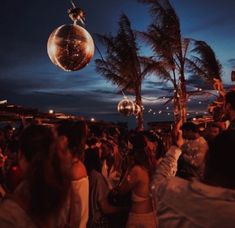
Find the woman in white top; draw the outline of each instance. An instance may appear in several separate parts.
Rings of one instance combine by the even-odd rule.
[[[66,137],[64,142],[68,147],[69,151],[72,156],[71,179],[72,190],[70,195],[70,199],[68,199],[67,207],[64,214],[64,219],[68,220],[71,227],[75,228],[77,227],[81,228],[85,228],[88,220],[89,210],[89,182],[87,172],[83,162],[84,153],[87,133],[88,129],[86,123],[83,121],[66,121],[61,123],[60,123],[57,129],[59,135]]]

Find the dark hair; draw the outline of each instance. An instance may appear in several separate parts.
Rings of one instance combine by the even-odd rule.
[[[44,221],[53,214],[57,213],[61,208],[66,199],[69,188],[69,182],[67,170],[63,165],[65,161],[61,161],[57,150],[56,137],[53,131],[48,127],[40,125],[29,125],[22,133],[20,140],[20,149],[22,154],[27,161],[29,165],[26,176],[26,182],[29,188],[29,200],[27,209],[29,214],[35,221],[40,223]]]
[[[164,146],[162,139],[154,132],[152,131],[144,131],[143,134],[147,136],[148,140],[157,144],[156,153],[155,151],[156,155],[156,159],[160,159],[159,158],[164,156],[166,152]]]
[[[90,148],[86,150],[85,153],[84,165],[85,165],[88,175],[89,175],[92,170],[96,170],[97,172],[101,173],[102,167],[101,158],[100,160],[99,153],[99,149],[97,148]]]
[[[198,132],[198,128],[197,125],[192,122],[187,122],[183,123],[183,124],[181,128],[183,130],[187,130],[185,131],[189,130],[192,131],[196,133]]]
[[[235,91],[231,90],[232,91],[227,92],[225,96],[225,102],[226,104],[229,103],[234,111],[235,109]]]
[[[155,161],[153,155],[152,157],[149,150],[148,152],[147,143],[147,137],[141,132],[139,132],[130,139],[131,142],[133,146],[132,153],[132,154],[134,157],[135,164],[145,167],[149,172],[150,173],[152,173],[154,171],[155,167]]]
[[[235,131],[233,130],[228,130],[221,132],[215,139],[210,146],[206,163],[205,175],[205,179],[208,183],[213,182],[223,187],[230,188],[235,188],[235,165],[234,167],[235,155],[234,151],[235,145]]]
[[[213,123],[209,123],[208,126],[210,128],[218,128],[220,133],[222,130],[222,128],[220,124],[215,122],[211,122]]]
[[[85,121],[64,121],[60,123],[57,129],[59,135],[62,135],[67,137],[68,142],[68,146],[73,156],[77,156],[78,157],[82,160],[84,159],[84,153],[86,141],[87,133],[87,125]]]

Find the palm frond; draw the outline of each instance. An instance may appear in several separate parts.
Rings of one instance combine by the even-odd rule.
[[[213,50],[206,42],[202,41],[195,41],[195,47],[192,51],[192,53],[194,53],[198,56],[193,56],[192,60],[194,61],[194,68],[192,64],[192,69],[195,73],[196,72],[201,76],[206,78],[207,80],[212,81],[213,81],[213,77],[214,78],[221,80],[222,70],[222,66],[219,61],[216,57],[214,52]],[[204,72],[204,74],[200,74],[202,72]],[[201,70],[198,69],[200,68]]]

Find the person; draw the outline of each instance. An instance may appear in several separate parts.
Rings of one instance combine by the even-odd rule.
[[[220,124],[215,122],[211,122],[213,123],[209,123],[206,129],[206,133],[205,138],[209,146],[211,144],[218,134],[219,135],[222,131],[222,129]]]
[[[88,228],[97,228],[101,227],[104,228],[109,227],[113,227],[112,222],[109,217],[109,215],[119,213],[121,210],[121,208],[111,205],[108,200],[108,195],[110,191],[109,186],[105,178],[102,174],[101,149],[100,151],[101,144],[99,147],[88,148],[85,153],[85,158],[84,163],[86,167],[89,177],[89,207],[90,205],[89,213]]]
[[[150,180],[153,170],[155,170],[155,157],[148,147],[148,141],[145,135],[140,132],[135,135],[131,140],[133,147],[132,153],[133,159],[133,165],[127,171],[126,175],[119,186],[120,193],[124,193],[131,192],[131,207],[128,218],[126,228],[136,227],[151,228],[156,228],[157,222],[151,196],[150,195]]]
[[[176,146],[172,146],[168,151],[155,172],[151,185],[151,190],[156,207],[159,221],[159,227],[177,227],[192,228],[207,227],[215,228],[213,227],[233,228],[235,223],[235,165],[234,167],[235,154],[232,148],[235,148],[235,131],[224,131],[217,136],[212,147],[210,149],[209,156],[206,162],[205,175],[203,182],[201,182],[195,179],[191,180],[187,180],[175,176],[177,169],[177,161],[181,153],[181,149]]]
[[[20,144],[19,165],[22,171],[24,179],[22,181],[17,187],[13,194],[5,195],[0,204],[0,227],[11,228],[29,228],[27,227],[36,228],[46,227],[51,228],[58,227],[58,216],[66,201],[70,187],[68,179],[69,173],[69,167],[71,163],[70,157],[65,153],[66,148],[62,147],[54,131],[48,127],[40,125],[29,125],[22,133],[20,140]]]
[[[230,129],[235,129],[235,92],[234,90],[230,90],[232,91],[227,92],[225,96],[225,102],[224,106],[225,118],[229,120],[230,121],[230,125],[227,127]]]
[[[165,154],[165,150],[163,142],[161,138],[153,131],[144,131],[143,134],[147,137],[148,141],[148,146],[154,154],[156,160],[157,160],[161,159],[164,155]]]
[[[102,138],[101,143],[102,143],[101,148],[102,171],[103,176],[105,177],[109,185],[110,190],[111,189],[113,188],[119,183],[122,170],[121,169],[122,161],[122,157],[119,151],[117,144],[114,143],[109,140],[103,140]]]
[[[65,137],[65,143],[69,150],[68,150],[71,155],[72,159],[71,176],[71,192],[70,199],[68,199],[67,207],[64,211],[64,217],[66,218],[69,213],[70,215],[70,225],[75,228],[77,227],[81,228],[85,228],[88,220],[89,210],[89,182],[87,172],[85,167],[83,163],[84,159],[85,146],[86,142],[86,138],[88,131],[88,129],[85,121],[63,121],[57,126],[58,135]]]
[[[192,122],[187,122],[182,125],[183,143],[181,147],[182,151],[182,154],[179,160],[179,170],[177,174],[181,177],[188,178],[197,178],[199,179],[203,177],[206,157],[206,155],[208,151],[208,145],[206,141],[199,133],[197,126]]]

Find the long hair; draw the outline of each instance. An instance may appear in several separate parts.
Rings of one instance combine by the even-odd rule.
[[[83,161],[84,159],[84,154],[86,141],[87,135],[87,129],[88,129],[87,125],[85,121],[62,121],[59,125],[57,129],[58,134],[61,135],[66,136],[68,140],[68,146],[72,155],[77,157],[81,160]]]
[[[96,146],[95,148],[88,148],[85,153],[84,165],[85,165],[88,175],[90,175],[90,173],[92,170],[96,170],[97,172],[101,173],[102,168],[102,164],[101,159],[99,155],[99,150]]]
[[[138,133],[134,136],[132,137],[131,142],[133,146],[132,153],[132,154],[134,158],[134,164],[136,164],[145,167],[148,171],[150,175],[152,174],[155,169],[156,165],[156,162],[150,150],[148,149],[147,144],[147,138],[142,132]]]
[[[26,181],[29,193],[29,201],[27,206],[28,214],[33,218],[36,223],[42,223],[52,216],[58,213],[66,199],[69,189],[69,172],[64,165],[67,161],[61,161],[56,141],[56,137],[53,131],[48,127],[40,125],[32,125],[23,130],[20,140],[20,149],[22,154],[29,164],[28,167],[26,177]]]

